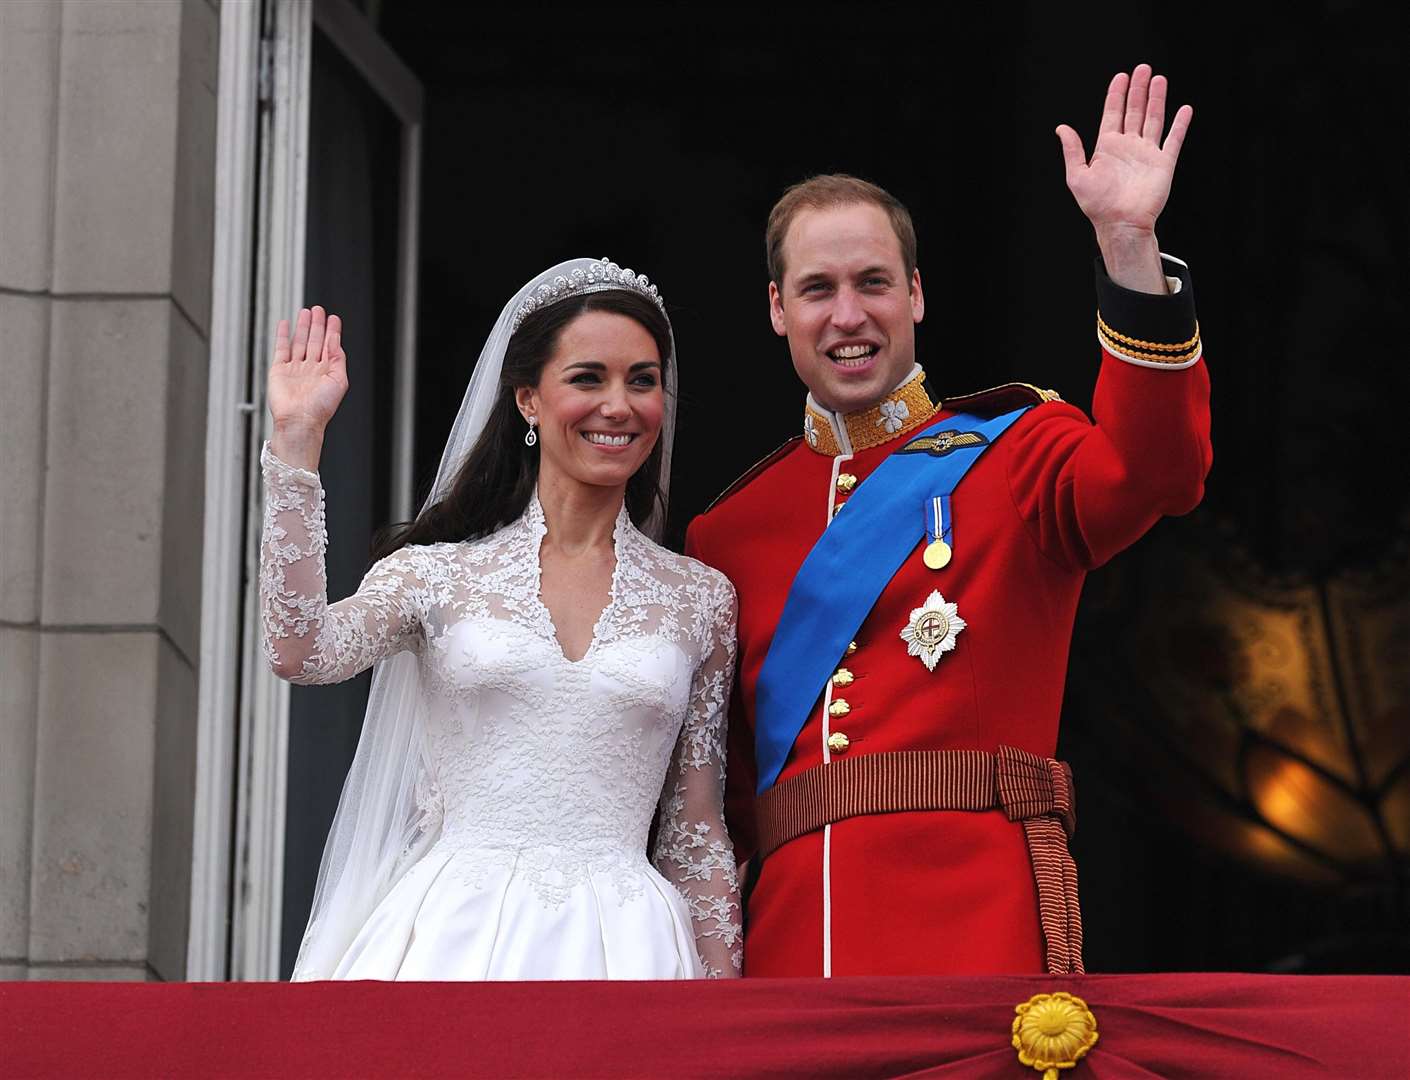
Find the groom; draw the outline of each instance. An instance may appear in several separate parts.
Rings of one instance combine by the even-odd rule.
[[[819,176],[787,190],[771,212],[767,232],[770,316],[808,390],[800,436],[749,472],[689,527],[687,551],[730,576],[739,594],[740,664],[731,716],[730,825],[737,852],[754,870],[745,941],[745,975],[796,975],[1081,972],[1077,880],[1066,842],[1074,823],[1071,772],[1053,758],[1071,630],[1084,575],[1136,540],[1163,514],[1185,514],[1199,502],[1210,463],[1208,387],[1187,267],[1159,253],[1154,233],[1192,110],[1180,108],[1162,144],[1166,82],[1143,65],[1112,79],[1092,159],[1071,127],[1058,128],[1069,188],[1095,229],[1099,246],[1097,331],[1102,357],[1091,420],[1050,391],[1017,383],[959,397],[939,396],[915,360],[915,328],[925,313],[914,231],[907,209],[882,189],[848,176]]]

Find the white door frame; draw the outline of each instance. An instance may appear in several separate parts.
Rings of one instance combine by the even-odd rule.
[[[307,209],[308,98],[314,25],[326,35],[402,122],[398,233],[392,481],[393,513],[403,520],[411,515],[420,165],[423,94],[419,82],[347,0],[263,0],[263,4],[226,2],[221,9],[215,236],[202,605],[202,640],[187,977],[194,980],[275,979],[279,973],[287,771],[288,685],[273,676],[263,658],[258,610],[258,549],[262,515],[258,450],[247,420],[256,417],[254,432],[267,438],[270,424],[264,404],[264,371],[275,320],[303,302]]]
[[[195,793],[186,978],[195,981],[223,980],[228,974],[232,828],[241,644],[241,569],[249,449],[250,389],[250,303],[252,286],[257,139],[261,73],[260,4],[225,3],[220,10],[211,321],[210,336]]]

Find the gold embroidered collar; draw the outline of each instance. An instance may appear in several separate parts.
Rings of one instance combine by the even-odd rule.
[[[884,400],[872,408],[848,414],[836,413],[821,407],[809,393],[805,407],[804,437],[808,446],[818,453],[829,456],[852,454],[886,443],[925,424],[937,410],[924,390],[924,372],[917,364],[909,376]]]

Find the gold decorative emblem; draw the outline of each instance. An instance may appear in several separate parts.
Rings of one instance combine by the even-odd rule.
[[[1011,385],[1024,387],[1031,391],[1039,398],[1041,403],[1045,403],[1063,400],[1059,392],[1053,389],[1047,389],[1039,387],[1033,384],[1019,382]]]
[[[1017,1016],[1012,1025],[1012,1046],[1017,1050],[1020,1063],[1044,1074],[1044,1080],[1057,1080],[1060,1070],[1073,1068],[1096,1044],[1099,1038],[1096,1021],[1084,1000],[1066,992],[1035,994],[1028,1002],[1014,1007]]]
[[[941,655],[954,649],[957,634],[967,626],[965,622],[958,614],[956,604],[946,602],[938,590],[932,592],[922,607],[912,610],[907,626],[899,634],[908,646],[908,655],[919,657],[929,671],[933,671]]]
[[[931,436],[924,436],[911,440],[897,452],[903,454],[923,453],[936,457],[944,457],[957,450],[986,445],[989,439],[977,432],[960,432],[956,430],[946,430]]]

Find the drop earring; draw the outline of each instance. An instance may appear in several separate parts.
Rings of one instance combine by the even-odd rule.
[[[537,443],[538,439],[536,428],[537,421],[535,417],[531,416],[526,418],[529,427],[527,432],[524,437],[525,446],[532,447]]]

